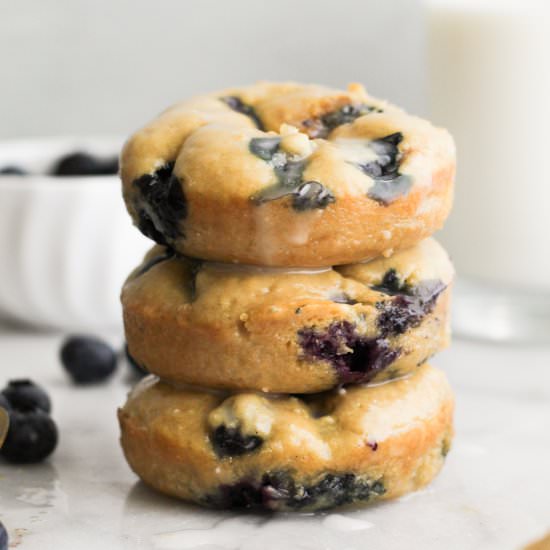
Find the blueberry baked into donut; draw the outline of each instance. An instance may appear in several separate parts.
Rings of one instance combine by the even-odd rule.
[[[225,90],[187,100],[171,107],[128,139],[120,158],[124,199],[135,224],[148,237],[185,255],[206,260],[272,266],[315,267],[359,262],[411,246],[439,229],[449,213],[452,200],[455,165],[454,143],[448,133],[386,102],[370,97],[361,85],[351,84],[346,91],[311,85],[263,82],[247,87]]]
[[[123,451],[131,468],[149,487],[187,501],[213,508],[309,512],[394,498],[425,486],[440,472],[453,437],[453,395],[444,374],[427,361],[450,342],[450,303],[454,272],[446,251],[430,236],[441,227],[451,208],[455,167],[455,148],[449,133],[370,95],[357,83],[342,91],[316,85],[260,82],[254,85],[207,94],[174,105],[128,139],[120,161],[124,201],[136,227],[156,243],[124,283],[121,296],[128,360],[150,375],[140,381],[118,413]]]
[[[135,361],[144,368],[166,380],[223,389],[299,393],[312,393],[326,390],[341,384],[379,382],[409,374],[448,343],[450,292],[453,270],[446,253],[434,239],[428,239],[411,248],[396,253],[390,258],[380,258],[367,263],[320,269],[261,268],[201,262],[176,255],[157,245],[124,284],[122,299],[128,351]]]
[[[396,497],[424,486],[432,480],[442,467],[452,439],[453,397],[444,373],[425,364],[413,377],[374,387],[354,386],[305,398],[247,392],[227,393],[203,390],[191,387],[173,387],[152,376],[146,378],[136,387],[119,413],[122,432],[121,442],[129,464],[145,483],[164,493],[209,507],[266,509],[280,511],[315,511],[353,503],[362,504]]]

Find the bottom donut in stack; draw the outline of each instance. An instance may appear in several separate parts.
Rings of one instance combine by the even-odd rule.
[[[427,359],[448,344],[450,293],[454,271],[446,253],[434,239],[428,239],[408,249],[362,264],[307,270],[232,266],[188,259],[157,245],[127,280],[122,295],[128,351],[134,360],[152,374],[136,387],[119,413],[122,446],[130,466],[148,485],[168,494],[209,507],[309,511],[396,497],[426,485],[439,472],[452,440],[453,396],[444,374],[426,363]]]
[[[150,375],[136,387],[119,413],[122,446],[130,466],[145,483],[164,493],[210,507],[229,508],[243,507],[283,511],[299,510],[312,511],[353,503],[363,503],[396,497],[424,486],[434,478],[442,466],[452,439],[453,396],[444,373],[428,365],[423,365],[411,376],[391,382],[368,386],[357,385],[317,394],[297,396],[251,392],[224,392],[183,386],[176,388]]]

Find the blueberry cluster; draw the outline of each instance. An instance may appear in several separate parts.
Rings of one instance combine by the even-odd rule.
[[[365,476],[359,476],[353,473],[328,473],[309,483],[298,481],[290,472],[278,471],[271,473],[266,473],[258,480],[243,480],[231,485],[222,485],[217,493],[206,497],[205,504],[218,508],[229,508],[277,511],[324,510],[356,502],[367,502],[383,495],[386,489],[381,479],[371,479]]]
[[[0,450],[0,455],[9,462],[17,464],[24,464],[40,462],[49,456],[55,449],[58,439],[58,432],[55,422],[50,416],[51,408],[51,401],[44,389],[28,379],[19,379],[10,381],[0,394],[0,408],[7,412],[9,423],[4,442]]]
[[[303,353],[304,360],[313,361],[328,361],[334,368],[338,374],[339,381],[344,384],[369,382],[377,374],[390,366],[400,356],[400,349],[392,348],[389,342],[385,336],[368,337],[359,333],[356,326],[348,321],[335,321],[323,330],[315,327],[306,327],[298,331],[298,341]]]
[[[134,181],[134,186],[139,191],[133,204],[138,216],[138,227],[143,234],[158,243],[167,245],[183,233],[179,223],[187,216],[187,204],[180,181],[177,176],[173,174],[174,162],[169,162],[150,174],[142,175]]]
[[[53,452],[59,439],[57,427],[50,415],[52,408],[51,400],[45,389],[28,379],[16,379],[10,381],[0,393],[0,455],[9,462],[20,464],[41,462]],[[119,353],[106,342],[96,337],[84,335],[74,335],[65,339],[60,350],[60,361],[70,380],[76,385],[90,385],[104,382],[112,376],[116,369],[119,361]],[[133,376],[143,376],[146,372],[131,357],[125,347],[127,361]]]

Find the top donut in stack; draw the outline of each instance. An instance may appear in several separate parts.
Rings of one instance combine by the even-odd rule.
[[[230,89],[199,97],[174,105],[130,138],[121,155],[121,171],[125,202],[135,224],[147,237],[184,255],[205,260],[267,266],[319,267],[354,263],[392,254],[395,250],[411,247],[441,227],[451,208],[455,167],[455,148],[449,133],[388,103],[369,96],[361,85],[351,84],[346,92],[314,85],[261,83],[249,87]]]

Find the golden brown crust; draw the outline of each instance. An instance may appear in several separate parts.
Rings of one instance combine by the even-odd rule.
[[[153,378],[143,381],[119,412],[122,446],[130,466],[149,485],[165,493],[204,505],[227,506],[252,504],[274,509],[318,509],[351,502],[396,497],[426,485],[440,471],[452,437],[453,396],[443,373],[426,365],[412,377],[373,387],[355,386],[347,390],[311,396],[306,400],[288,396],[271,396],[253,393],[222,394],[187,388],[175,389]],[[236,430],[242,436],[258,438],[260,442],[249,451],[227,453],[227,447],[216,447],[216,434],[220,427]],[[245,485],[251,501],[242,502],[238,494]],[[323,493],[322,488],[328,477],[333,485]],[[291,492],[277,491],[282,486],[290,487]]]
[[[163,260],[164,248],[154,248],[128,279],[122,293],[125,329],[129,352],[137,363],[166,380],[216,388],[293,393],[311,393],[326,390],[343,383],[382,381],[407,374],[448,343],[450,292],[453,270],[445,252],[435,240],[429,239],[412,248],[372,262],[311,271],[250,268],[196,262],[176,257],[158,262],[143,273],[155,258]],[[403,288],[372,288],[386,280]]]
[[[360,86],[352,85],[346,92],[312,85],[261,83],[247,88],[227,90],[189,100],[171,108],[130,138],[122,152],[121,171],[126,204],[136,224],[158,242],[167,243],[186,255],[209,260],[273,266],[319,266],[352,263],[411,246],[441,227],[451,207],[455,164],[454,144],[446,132],[389,104],[371,97]],[[378,180],[358,167],[373,161],[389,162],[387,155],[377,156],[372,149],[373,141],[397,135],[403,136],[396,144],[399,160],[398,170],[384,185],[394,186],[399,173],[408,179],[401,193],[373,196]],[[281,187],[280,175],[274,167],[281,157],[261,158],[250,150],[251,141],[259,138],[281,138],[278,151],[287,160],[303,163],[303,171],[297,180]],[[360,116],[340,117],[345,123],[327,127],[322,118],[348,105],[369,110]],[[319,182],[321,196],[306,205],[296,198],[299,182]],[[265,131],[255,127],[254,118],[231,109],[221,98],[238,97],[261,121]],[[155,171],[172,162],[175,179],[169,180],[169,169],[162,181],[151,178]],[[261,199],[269,189],[276,189],[277,199]]]

